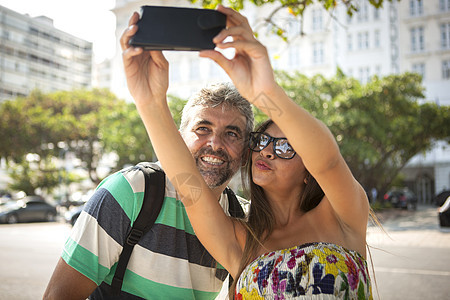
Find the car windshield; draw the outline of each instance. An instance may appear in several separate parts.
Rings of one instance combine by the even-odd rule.
[[[0,212],[10,211],[11,210],[16,209],[22,206],[24,204],[16,201],[10,201],[4,204],[5,205],[0,206]]]

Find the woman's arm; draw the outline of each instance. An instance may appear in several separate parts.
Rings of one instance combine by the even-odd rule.
[[[217,199],[209,188],[198,170],[191,154],[177,129],[167,104],[166,97],[168,85],[168,64],[161,51],[152,51],[146,52],[139,48],[133,48],[127,42],[136,33],[138,16],[134,14],[130,20],[129,27],[121,37],[121,44],[123,52],[123,59],[128,87],[135,101],[136,106],[148,133],[157,156],[161,163],[165,172],[181,197],[192,225],[199,239],[212,256],[224,266],[232,275],[236,274],[239,264],[242,251],[235,234],[235,226],[240,226],[233,223],[232,219],[226,216]]]
[[[227,15],[227,29],[222,31],[214,40],[220,49],[235,48],[236,52],[234,59],[229,60],[217,51],[202,51],[200,56],[212,58],[226,71],[241,94],[271,118],[284,133],[293,147],[302,159],[306,167],[315,178],[321,186],[340,220],[354,230],[365,235],[368,213],[368,202],[364,190],[354,178],[340,153],[337,143],[327,127],[305,110],[292,101],[275,81],[269,57],[266,48],[255,39],[251,28],[246,18],[231,9],[221,6],[217,9]],[[234,41],[224,43],[224,39],[231,35]]]

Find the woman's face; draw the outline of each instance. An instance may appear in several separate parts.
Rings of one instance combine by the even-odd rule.
[[[273,148],[273,141],[268,146],[259,152],[252,152],[252,179],[254,183],[260,186],[264,189],[277,190],[282,194],[285,192],[294,191],[294,189],[302,187],[306,172],[302,160],[297,153],[292,159],[282,159],[275,155]],[[276,124],[272,124],[263,132],[275,138],[286,137]]]

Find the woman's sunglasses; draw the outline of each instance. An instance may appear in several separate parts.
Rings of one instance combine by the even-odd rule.
[[[296,152],[294,150],[288,142],[287,138],[275,138],[267,134],[258,132],[250,132],[250,138],[249,147],[252,151],[259,152],[266,148],[273,141],[273,151],[276,155],[278,157],[282,159],[291,159],[295,156]]]

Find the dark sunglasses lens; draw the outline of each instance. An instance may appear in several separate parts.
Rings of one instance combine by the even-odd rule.
[[[295,151],[294,150],[290,145],[287,140],[288,139],[278,139],[274,147],[277,155],[282,158],[287,158],[287,159],[291,158],[295,155]]]
[[[269,141],[269,137],[261,133],[251,133],[250,138],[250,144],[249,146],[251,150],[256,151],[260,151],[264,149],[267,145]]]

